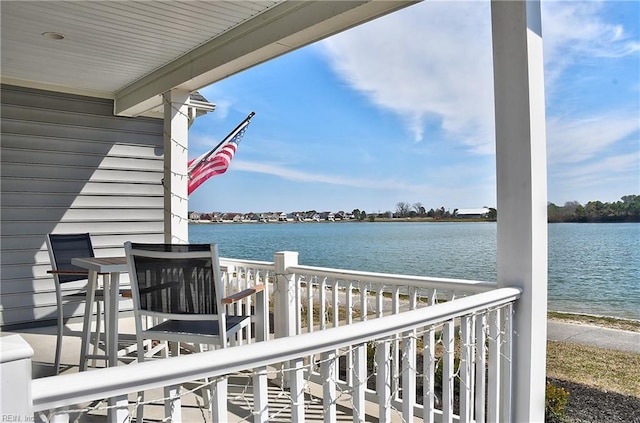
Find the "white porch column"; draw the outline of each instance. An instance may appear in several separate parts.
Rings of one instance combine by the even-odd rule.
[[[174,89],[163,94],[164,104],[164,224],[165,243],[188,243],[188,198],[187,189],[188,135],[189,119],[188,108],[189,90]]]
[[[523,289],[523,296],[515,305],[513,336],[513,400],[510,420],[518,422],[544,422],[546,346],[547,282],[547,213],[545,109],[540,5],[538,1],[517,0],[513,1],[491,0],[496,127],[497,201],[498,224],[497,253],[498,287],[517,286]]]

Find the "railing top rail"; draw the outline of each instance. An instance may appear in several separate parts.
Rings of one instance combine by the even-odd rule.
[[[424,288],[450,289],[474,292],[484,292],[496,289],[497,284],[494,282],[446,278],[419,276],[385,273],[380,273],[309,266],[300,266],[289,266],[286,272],[300,274],[313,274],[319,276],[336,278],[346,281],[359,281],[370,282],[389,285],[414,286]]]
[[[34,411],[51,409],[88,401],[123,395],[128,393],[178,384],[208,377],[215,377],[247,369],[251,369],[361,343],[441,322],[512,302],[521,296],[521,289],[510,287],[477,294],[441,304],[353,324],[295,336],[267,341],[268,345],[263,342],[161,360],[32,380],[32,388]]]
[[[273,262],[252,260],[235,259],[229,258],[220,257],[221,265],[228,266],[242,266],[262,268],[275,268],[275,263]]]

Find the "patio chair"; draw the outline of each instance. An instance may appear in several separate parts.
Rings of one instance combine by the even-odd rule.
[[[229,315],[225,307],[256,293],[263,295],[264,286],[259,285],[227,297],[223,297],[224,290],[216,244],[145,244],[128,242],[124,245],[130,272],[139,361],[143,361],[150,354],[143,347],[143,340],[159,340],[212,346],[216,348],[228,347],[229,339],[251,323],[251,315]],[[155,318],[161,322],[144,329],[148,318]]]
[[[57,334],[54,367],[54,373],[59,375],[64,327],[64,305],[69,302],[82,302],[86,300],[87,293],[88,271],[71,264],[72,258],[94,257],[94,251],[89,233],[77,233],[73,234],[47,234],[46,239],[52,269],[46,273],[52,274],[55,283],[57,311]],[[94,298],[96,303],[96,327],[93,344],[94,348],[93,355],[97,352],[101,330],[101,305],[104,301],[104,290],[96,289]],[[80,358],[80,367],[83,368],[87,358],[85,351],[81,351]],[[94,312],[92,305],[85,303],[85,314]],[[79,286],[75,284],[63,288],[63,285],[79,281],[87,282]],[[126,295],[129,290],[123,289],[120,294]],[[91,342],[88,338],[82,342]],[[88,331],[90,339],[92,333]]]
[[[198,352],[202,345],[215,348],[225,348],[233,336],[251,323],[251,315],[231,315],[226,312],[226,307],[256,293],[260,296],[257,301],[265,301],[263,285],[253,287],[223,298],[224,290],[220,268],[217,245],[213,244],[145,244],[126,242],[125,248],[131,281],[138,354],[138,361],[143,361],[160,351],[166,354],[167,348],[161,344],[154,345],[147,340],[171,342],[171,352],[178,355],[181,343],[193,344]],[[150,320],[161,321],[144,329],[144,325]],[[209,402],[209,393],[204,390],[205,403]],[[216,401],[211,401],[209,405],[216,408]],[[141,407],[137,415],[142,420]],[[145,345],[150,349],[145,352]]]

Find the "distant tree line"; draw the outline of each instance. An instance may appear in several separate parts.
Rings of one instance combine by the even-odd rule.
[[[550,223],[563,222],[640,222],[640,195],[627,195],[622,197],[620,201],[610,203],[598,201],[590,201],[584,206],[576,201],[567,202],[564,206],[559,206],[553,203],[548,203],[548,220]]]
[[[561,222],[640,222],[640,195],[624,195],[620,201],[610,203],[598,201],[591,201],[583,205],[576,201],[567,202],[564,206],[559,206],[553,203],[548,203],[548,222],[552,223]],[[377,214],[376,217],[412,218],[417,217],[426,217],[436,219],[456,219],[458,208],[451,211],[445,209],[444,207],[426,210],[422,203],[416,203],[398,202],[394,213],[389,211]],[[485,220],[495,221],[497,217],[497,210],[489,207],[489,213]],[[367,214],[363,215],[359,220],[364,220]]]
[[[457,208],[451,211],[443,207],[437,208],[432,208],[428,210],[419,202],[412,204],[405,202],[400,202],[396,204],[396,210],[394,214],[390,211],[384,213],[385,217],[404,218],[414,218],[418,217],[427,218],[431,218],[436,220],[443,219],[454,219],[458,218],[458,210]],[[482,219],[491,220],[496,220],[496,209],[487,207],[489,211],[488,215]]]

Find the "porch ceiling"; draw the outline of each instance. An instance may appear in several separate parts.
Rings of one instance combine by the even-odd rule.
[[[160,94],[175,87],[196,90],[247,68],[328,36],[416,2],[412,0],[392,1],[260,1],[86,1],[1,1],[1,76],[4,83],[115,99],[115,113],[130,116],[151,114],[161,103]],[[57,40],[46,37],[45,33],[61,34],[65,39]]]

